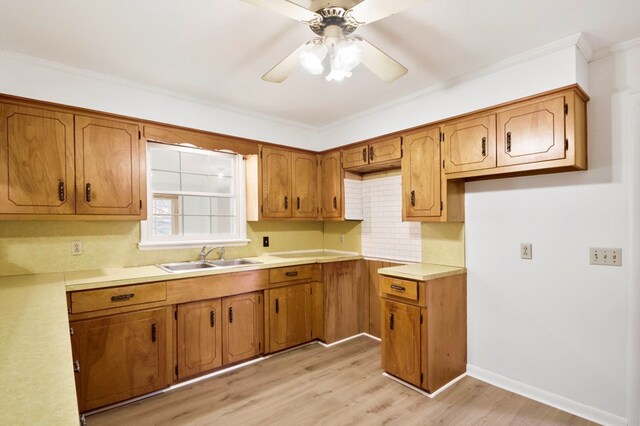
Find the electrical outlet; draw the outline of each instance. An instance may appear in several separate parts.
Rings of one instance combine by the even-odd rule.
[[[263,247],[269,247],[269,237],[267,236],[263,236]]]
[[[339,239],[340,243],[344,243],[344,235],[340,235]]]
[[[520,252],[521,259],[528,259],[528,260],[532,259],[532,244],[530,243],[521,243]]]
[[[620,266],[622,265],[622,248],[590,248],[590,264],[595,265]]]
[[[83,245],[82,241],[72,241],[71,244],[71,254],[75,256],[78,255],[82,255],[83,251]]]

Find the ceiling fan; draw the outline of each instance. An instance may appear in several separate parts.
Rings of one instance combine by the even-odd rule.
[[[310,10],[288,0],[241,0],[246,2],[307,24],[318,37],[308,40],[263,76],[262,80],[278,83],[282,82],[300,66],[313,74],[318,75],[323,74],[328,57],[330,71],[325,77],[327,81],[340,81],[351,76],[352,70],[361,63],[384,81],[391,82],[405,75],[409,71],[405,67],[361,37],[352,34],[360,27],[402,11],[426,0],[312,0]]]

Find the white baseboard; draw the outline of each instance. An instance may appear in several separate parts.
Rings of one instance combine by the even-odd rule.
[[[501,388],[578,416],[597,423],[610,426],[626,426],[628,423],[627,419],[599,409],[585,405],[581,403],[567,398],[506,377],[499,374],[468,364],[467,367],[467,375]]]

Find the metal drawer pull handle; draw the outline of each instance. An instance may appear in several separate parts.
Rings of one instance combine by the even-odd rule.
[[[288,209],[289,204],[288,201],[288,196],[285,196],[284,199],[284,205],[285,209]]]
[[[275,303],[275,313],[278,314],[279,312],[279,299],[276,298]]]
[[[366,163],[367,159],[367,149],[365,146],[362,151],[362,161]]]
[[[486,155],[486,137],[483,137],[482,140],[482,156],[485,157]]]
[[[215,312],[213,309],[210,313],[210,325],[212,328],[215,327]]]
[[[402,286],[394,284],[393,284],[390,286],[392,290],[403,292],[406,291],[406,288]]]
[[[334,209],[337,209],[337,198],[335,195],[333,198],[333,205]]]
[[[153,323],[155,324],[152,324],[152,333],[151,338],[152,336],[152,342],[156,342],[157,340],[157,324]]]
[[[412,190],[410,196],[411,206],[415,208],[416,202],[415,190]]]
[[[228,314],[229,323],[233,323],[233,309],[230,305],[229,309]]]
[[[389,326],[390,330],[393,330],[394,328],[394,315],[395,314],[391,313],[389,319]]]
[[[288,277],[294,277],[298,275],[298,271],[290,271],[285,273],[285,275]]]
[[[91,184],[89,183],[87,183],[86,186],[85,198],[86,202],[91,202],[91,195],[92,197],[91,190]]]
[[[374,147],[372,146],[370,147],[369,148],[369,161],[373,161],[374,159]]]
[[[80,373],[80,365],[79,360],[75,360],[73,363],[73,371],[76,373]]]
[[[300,204],[301,206],[300,198],[298,195],[297,200],[297,210],[300,210]]]
[[[508,132],[507,135],[507,147],[506,149],[509,154],[511,151],[511,132]]]
[[[133,293],[128,293],[130,294],[124,294],[110,297],[112,302],[117,302],[129,300],[135,297],[135,294]]]
[[[62,181],[60,181],[58,187],[58,193],[59,201],[65,201],[65,183]]]

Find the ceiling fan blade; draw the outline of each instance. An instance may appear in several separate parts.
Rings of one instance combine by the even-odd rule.
[[[318,19],[322,19],[321,16],[314,12],[287,0],[240,0],[242,1],[271,11],[276,13],[296,20],[302,22],[309,22]]]
[[[262,76],[262,79],[269,82],[280,83],[290,76],[300,65],[300,54],[301,52],[308,42],[305,42],[283,60],[272,68],[272,69]]]
[[[405,75],[409,70],[382,51],[361,37],[354,37],[357,44],[361,49],[363,54],[362,60],[362,64],[383,80],[387,82],[392,82]]]
[[[427,0],[365,0],[354,6],[349,12],[352,18],[362,24],[367,24],[398,13],[418,4],[422,3]]]

